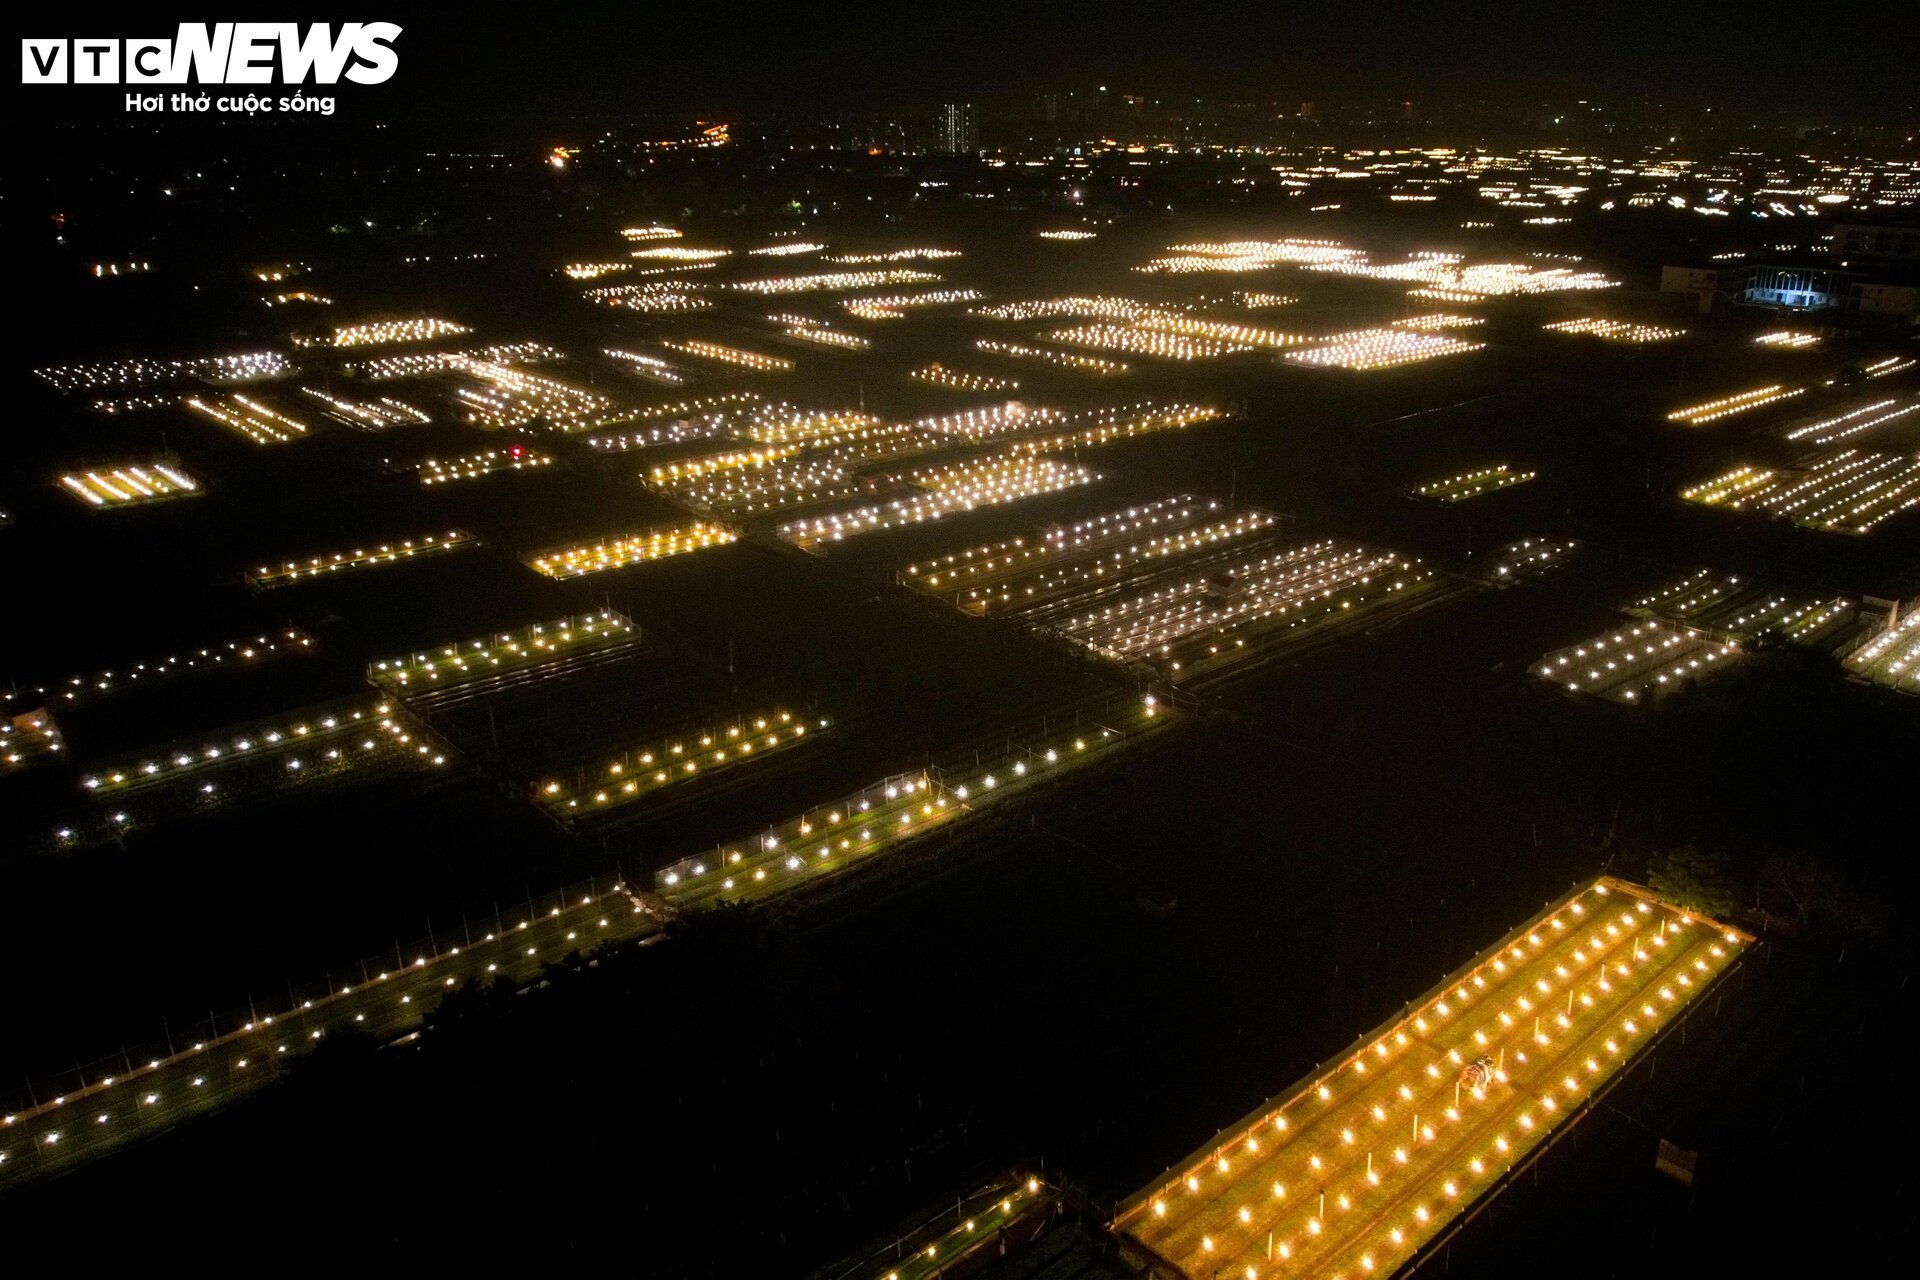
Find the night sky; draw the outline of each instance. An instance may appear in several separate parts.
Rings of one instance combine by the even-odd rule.
[[[400,22],[400,72],[384,87],[352,89],[356,111],[447,117],[631,114],[664,111],[722,116],[778,112],[801,116],[914,107],[945,96],[1015,103],[1037,91],[1097,88],[1167,97],[1252,95],[1287,103],[1411,98],[1417,102],[1623,100],[1644,94],[1683,108],[1712,107],[1786,124],[1872,122],[1913,110],[1920,24],[1891,5],[1761,7],[1682,0],[1661,4],[1537,3],[1526,5],[1205,4],[1114,0],[1096,4],[791,3],[778,6],[716,5],[380,6],[357,16]],[[41,8],[14,35],[168,35],[175,19],[157,17],[118,33],[94,17],[68,22]],[[29,115],[68,107],[79,95],[119,111],[114,91],[22,89],[13,89]],[[188,20],[218,17],[198,9]]]

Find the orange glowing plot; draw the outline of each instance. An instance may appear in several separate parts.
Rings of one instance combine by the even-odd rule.
[[[146,464],[131,464],[65,474],[58,481],[66,492],[96,509],[128,506],[201,493],[201,486],[181,468],[161,462]]]
[[[535,571],[554,579],[565,579],[646,562],[732,542],[737,536],[722,525],[696,521],[683,526],[609,538],[594,543],[544,552],[526,560]]]
[[[1605,876],[1552,904],[1413,1003],[1408,1012],[1363,1039],[1357,1047],[1237,1123],[1123,1204],[1114,1226],[1188,1277],[1385,1276],[1397,1273],[1440,1240],[1469,1209],[1498,1191],[1550,1137],[1579,1119],[1635,1059],[1736,965],[1752,938]]]

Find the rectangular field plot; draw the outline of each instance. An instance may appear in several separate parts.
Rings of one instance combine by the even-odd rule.
[[[381,431],[400,426],[425,425],[432,421],[429,415],[413,406],[395,398],[383,396],[349,396],[303,386],[301,393],[313,401],[323,416],[341,425],[364,431]]]
[[[849,265],[921,260],[931,261],[964,257],[962,251],[933,247],[908,247],[894,250],[829,255],[826,260],[839,264]]]
[[[1361,330],[1314,340],[1314,345],[1287,351],[1282,358],[1289,362],[1310,367],[1365,371],[1392,368],[1481,349],[1484,344],[1441,334],[1395,327]]]
[[[1348,249],[1338,254],[1323,254],[1303,265],[1309,270],[1383,280],[1413,283],[1419,286],[1407,292],[1410,297],[1449,302],[1471,302],[1493,297],[1524,296],[1609,289],[1618,284],[1599,273],[1562,267],[1537,267],[1524,263],[1467,263],[1461,253],[1421,251],[1397,262],[1370,262],[1366,253]]]
[[[1741,414],[1803,394],[1805,387],[1793,388],[1780,384],[1770,384],[1765,386],[1682,407],[1666,414],[1667,420],[1687,425],[1700,425]]]
[[[59,843],[90,843],[174,818],[340,782],[361,782],[398,772],[435,772],[450,764],[452,750],[387,698],[365,698],[299,711],[170,744],[86,770],[81,785],[111,811],[90,829],[58,836]]]
[[[758,372],[789,372],[795,367],[793,361],[705,340],[691,339],[660,339],[660,346],[712,362]]]
[[[1588,640],[1549,653],[1530,667],[1532,673],[1570,690],[1628,704],[1643,704],[1738,663],[1745,647],[1763,636],[1835,654],[1857,642],[1867,624],[1853,600],[1780,590],[1741,575],[1703,569],[1684,576],[1633,602],[1628,611],[1640,620]]]
[[[1051,459],[1000,455],[912,473],[905,479],[921,492],[884,503],[866,504],[782,525],[779,535],[805,550],[867,533],[940,519],[955,513],[1017,501],[1094,482],[1100,476],[1091,469]]]
[[[78,393],[97,392],[126,387],[151,387],[195,378],[217,383],[235,383],[275,377],[291,371],[292,366],[277,352],[266,351],[180,360],[158,360],[142,357],[39,368],[33,372],[58,391]]]
[[[63,739],[50,713],[43,708],[15,713],[9,704],[8,716],[0,720],[0,777],[36,764],[47,763],[59,758],[64,748]]]
[[[1089,447],[1225,419],[1227,412],[1214,406],[1194,403],[1143,401],[1134,403],[1063,411],[1011,402],[1000,406],[923,420],[913,425],[972,443],[1008,443],[1021,450],[1035,453]]]
[[[805,316],[786,314],[768,316],[769,320],[782,325],[781,333],[788,338],[835,350],[862,351],[870,349],[872,344],[870,339]]]
[[[908,376],[916,380],[951,390],[965,392],[994,393],[1017,390],[1020,384],[1017,380],[951,367],[939,362],[932,362],[910,372]]]
[[[735,282],[730,286],[735,290],[757,295],[770,296],[810,292],[839,292],[894,285],[938,282],[941,278],[938,274],[909,268],[886,269],[851,272],[822,272]]]
[[[631,269],[631,262],[601,260],[569,263],[560,268],[561,273],[571,280],[585,282],[596,280],[608,275],[618,274]]]
[[[1475,327],[1485,324],[1485,317],[1449,312],[1433,312],[1393,321],[1391,327],[1413,331],[1434,331],[1452,328]]]
[[[432,317],[419,317],[366,323],[335,328],[325,335],[307,338],[295,336],[295,346],[342,349],[389,345],[398,345],[434,341],[472,332],[467,326]]]
[[[550,773],[531,788],[533,802],[556,819],[571,823],[621,811],[711,777],[772,757],[816,739],[833,727],[830,717],[775,709],[719,719],[712,724],[611,751],[592,763]]]
[[[1045,335],[1048,340],[1063,345],[1161,359],[1184,361],[1215,358],[1247,351],[1252,348],[1242,344],[1113,324],[1093,324],[1054,330]]]
[[[1620,344],[1641,344],[1665,341],[1684,336],[1686,330],[1682,329],[1591,317],[1545,324],[1544,331],[1568,335],[1593,337],[1605,342]]]
[[[1904,617],[1889,622],[1886,628],[1869,639],[1845,659],[1846,668],[1852,675],[1883,687],[1906,693],[1920,695],[1920,607],[1908,611]]]
[[[1463,473],[1419,486],[1411,491],[1413,496],[1446,503],[1454,503],[1528,482],[1537,477],[1534,471],[1517,471],[1505,463]]]
[[[401,353],[360,360],[345,366],[351,376],[374,382],[433,376],[459,371],[476,363],[523,365],[555,361],[563,358],[563,352],[542,343],[528,341],[449,351]]]
[[[1311,338],[1303,334],[1191,315],[1153,312],[1135,318],[1134,323],[1138,328],[1228,344],[1237,348],[1283,349],[1311,342]]]
[[[1146,661],[1174,677],[1188,679],[1245,661],[1327,625],[1342,625],[1364,612],[1412,599],[1432,583],[1431,571],[1397,553],[1331,540],[1287,546],[1267,535],[1232,547],[1232,555],[1205,554],[1168,565],[1163,571],[1135,578],[1116,591],[1100,586],[1081,590],[1026,612],[1027,623],[1119,661]]]
[[[1556,574],[1563,569],[1580,544],[1570,539],[1528,538],[1510,543],[1503,547],[1495,561],[1491,576],[1494,581],[1501,584],[1545,578]]]
[[[1740,466],[1681,492],[1684,500],[1725,510],[1758,512],[1819,531],[1864,535],[1884,521],[1920,504],[1920,454],[1887,453],[1845,448],[1819,453],[1806,467],[1795,469]]]
[[[1829,648],[1857,624],[1857,610],[1848,599],[1785,591],[1743,575],[1701,568],[1633,601],[1628,610],[1638,616],[1658,618],[1692,627],[1744,643],[1769,632],[1789,642]]]
[[[129,506],[195,495],[202,492],[200,485],[182,469],[170,463],[128,464],[117,467],[69,473],[59,476],[59,484],[70,495],[96,509]]]
[[[752,517],[859,496],[878,501],[908,496],[917,489],[913,471],[878,469],[879,462],[952,449],[961,441],[942,432],[942,424],[1000,412],[983,410],[947,418],[884,425],[858,413],[826,412],[757,421],[735,431],[756,442],[753,447],[731,449],[651,467],[644,480],[648,487],[687,507],[715,516]]]
[[[1532,480],[1537,473],[1529,470],[1514,470],[1503,461],[1497,466],[1487,466],[1424,484],[1411,491],[1414,497],[1424,497],[1438,503],[1462,503],[1483,493],[1495,493]]]
[[[1913,396],[1904,401],[1896,397],[1881,398],[1857,408],[1792,425],[1781,433],[1783,439],[1795,441],[1804,440],[1811,444],[1830,445],[1870,432],[1894,426],[1896,435],[1909,435],[1920,423],[1913,415],[1920,412],[1920,396]]]
[[[642,532],[536,554],[527,560],[529,567],[546,576],[562,580],[602,571],[621,568],[734,542],[736,535],[726,527],[696,520],[684,526]]]
[[[938,1216],[886,1242],[862,1262],[837,1273],[834,1280],[941,1280],[945,1277],[970,1275],[993,1266],[992,1258],[1005,1256],[1009,1245],[1018,1246],[1041,1236],[1059,1199],[1057,1190],[1037,1177],[1010,1173],[941,1209]],[[1045,1276],[1052,1280],[1080,1274],[1099,1280],[1099,1274],[1055,1267],[1037,1272],[1028,1264],[1020,1274]]]
[[[903,319],[909,310],[978,300],[983,296],[974,289],[950,289],[907,294],[874,295],[844,300],[841,305],[850,314],[865,321]]]
[[[741,439],[764,445],[802,444],[812,447],[838,446],[856,438],[852,433],[883,425],[880,419],[861,411],[844,409],[806,409],[780,402],[770,402],[736,418],[734,434]]]
[[[710,264],[732,256],[732,250],[723,248],[702,248],[686,246],[662,246],[631,251],[630,256],[636,260],[662,262],[698,264]]]
[[[1166,722],[1164,710],[1150,697],[1079,717],[1070,726],[1048,725],[996,737],[986,751],[968,755],[964,764],[894,776],[733,843],[725,844],[661,868],[655,875],[655,890],[681,909],[764,898],[795,890],[864,862],[1098,758]]]
[[[459,386],[454,393],[469,423],[488,429],[502,430],[538,424],[555,431],[569,433],[603,427],[619,417],[619,408],[613,399],[593,389],[550,374],[536,373],[497,360],[460,360],[453,367],[472,384]]]
[[[316,647],[312,637],[295,627],[280,631],[244,637],[129,665],[66,677],[44,691],[50,705],[62,709],[81,709],[124,692],[164,683],[176,683],[188,677],[257,668],[291,657],[311,655]]]
[[[1877,379],[1903,373],[1920,365],[1920,358],[1913,357],[1891,356],[1869,362],[1861,366],[1861,372],[1869,380]]]
[[[268,720],[224,730],[192,743],[177,743],[91,769],[82,774],[81,785],[93,795],[110,796],[171,782],[183,777],[217,772],[241,761],[298,754],[320,746],[359,737],[366,751],[369,734],[392,736],[404,732],[391,701],[366,697],[330,707],[290,713]]]
[[[797,446],[781,446],[762,449],[736,450],[651,469],[646,479],[648,487],[680,504],[705,514],[732,517],[749,517],[796,507],[804,507],[873,491],[885,483],[884,479],[862,481],[853,468],[832,457],[797,457]]]
[[[981,615],[1028,611],[1069,594],[1091,590],[1118,591],[1133,579],[1163,571],[1169,563],[1228,553],[1277,524],[1277,516],[1255,509],[1229,510],[1222,501],[1183,494],[990,544],[965,548],[901,568],[899,582],[947,601],[965,611]]]
[[[182,402],[195,412],[225,427],[257,445],[285,444],[305,438],[311,430],[305,423],[278,411],[258,400],[238,393],[206,398],[197,395],[188,397]]]
[[[1624,626],[1581,643],[1548,653],[1530,668],[1533,674],[1572,691],[1624,703],[1641,705],[1665,693],[1676,692],[1690,682],[1731,666],[1740,656],[1738,645],[1699,630],[1651,618]]]
[[[1285,265],[1303,265],[1321,263],[1364,263],[1364,251],[1343,246],[1331,240],[1288,237],[1277,240],[1251,240],[1183,243],[1169,246],[1166,256],[1153,259],[1135,269],[1139,272],[1176,274],[1262,271]]]
[[[1112,322],[1134,321],[1150,315],[1161,314],[1163,309],[1157,305],[1123,297],[1102,295],[1072,295],[1059,297],[1023,300],[972,309],[972,314],[991,319],[1018,322],[1046,319],[1071,318]]]
[[[258,566],[246,575],[250,585],[260,589],[283,587],[329,575],[362,570],[427,558],[479,545],[478,539],[470,533],[457,529],[313,556],[303,560]]]
[[[978,350],[1012,360],[1032,361],[1075,372],[1106,376],[1123,374],[1129,371],[1129,366],[1124,362],[1103,357],[1034,346],[1017,342],[987,338],[977,339],[975,345]]]
[[[762,400],[759,393],[745,390],[712,395],[688,397],[668,403],[623,411],[618,420],[622,429],[596,432],[578,437],[585,445],[598,450],[617,453],[709,439],[737,437],[744,417],[757,412]]]
[[[692,285],[678,281],[672,282],[651,281],[639,283],[600,287],[586,290],[583,296],[596,303],[648,314],[683,313],[713,309],[716,304]]]
[[[425,459],[410,467],[423,487],[458,481],[472,480],[503,473],[538,469],[552,464],[553,456],[524,445],[515,444],[441,459]]]
[[[534,624],[401,657],[378,660],[368,665],[368,682],[408,702],[434,705],[549,678],[580,667],[624,656],[643,642],[642,634],[629,618],[611,609]]]
[[[1114,1225],[1186,1277],[1388,1276],[1399,1273],[1493,1193],[1547,1141],[1583,1116],[1631,1064],[1734,968],[1752,938],[1675,907],[1623,882],[1604,879],[1575,891],[1499,941],[1355,1048],[1238,1122],[1122,1205]]]
[[[713,516],[750,517],[862,495],[900,496],[913,488],[905,473],[872,470],[873,465],[891,458],[919,454],[951,446],[953,442],[915,424],[853,425],[821,435],[795,433],[792,439],[717,452],[651,468],[644,479],[648,487],[680,504]],[[815,415],[840,419],[843,415]]]

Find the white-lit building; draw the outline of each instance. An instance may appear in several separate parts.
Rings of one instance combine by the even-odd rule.
[[[938,108],[935,117],[932,149],[940,153],[958,155],[971,154],[978,150],[979,139],[976,109],[972,103],[944,103]]]

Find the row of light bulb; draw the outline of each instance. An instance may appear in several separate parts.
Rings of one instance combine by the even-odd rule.
[[[976,340],[975,348],[988,353],[1013,359],[1034,361],[1073,371],[1101,375],[1112,375],[1126,373],[1130,367],[1123,362],[1085,354],[1038,347],[998,339],[982,338]]]
[[[771,356],[701,339],[660,339],[661,346],[707,360],[761,372],[785,372],[794,369],[794,361]]]
[[[534,802],[564,817],[608,811],[652,796],[664,788],[704,778],[715,771],[758,759],[805,741],[831,726],[830,718],[802,719],[783,709],[746,716],[727,723],[622,752],[612,760],[581,770],[571,783],[553,778],[534,785]]]
[[[1607,342],[1626,344],[1642,344],[1664,341],[1683,336],[1687,330],[1663,326],[1651,325],[1594,317],[1549,323],[1543,326],[1544,331],[1581,336],[1591,336]]]
[[[1517,485],[1536,478],[1536,473],[1531,471],[1515,471],[1507,463],[1474,470],[1418,486],[1414,491],[1416,495],[1449,503],[1461,501],[1477,495]]]
[[[401,657],[377,660],[368,666],[368,680],[402,693],[417,684],[440,688],[480,677],[491,676],[505,668],[538,665],[627,640],[636,632],[631,619],[611,609],[534,624]]]
[[[378,431],[397,426],[428,424],[431,420],[426,413],[407,403],[390,397],[350,398],[309,387],[301,387],[302,394],[318,403],[323,414],[337,422],[360,430]]]
[[[910,294],[890,294],[847,299],[840,305],[852,315],[867,320],[889,320],[903,318],[906,309],[945,305],[977,300],[982,296],[976,289],[962,288],[958,289],[933,290]]]
[[[311,429],[305,424],[254,399],[235,393],[209,400],[196,396],[188,396],[183,403],[198,413],[232,430],[258,446],[288,443],[305,438]]]
[[[1666,415],[1667,420],[1688,425],[1698,425],[1742,413],[1801,394],[1806,388],[1789,388],[1779,383],[1765,386],[1676,409]]]
[[[923,473],[915,481],[931,491],[883,504],[865,506],[786,524],[780,530],[781,536],[804,547],[860,534],[938,519],[956,512],[1012,502],[1093,482],[1100,477],[1090,469],[1056,460],[992,457]]]
[[[276,377],[291,371],[292,367],[280,353],[270,351],[164,361],[141,357],[37,368],[35,374],[60,391],[84,391],[203,378],[213,381],[236,382]]]
[[[935,282],[942,278],[936,274],[909,268],[848,272],[824,272],[735,282],[729,287],[742,292],[765,295],[820,291],[841,291],[903,284]]]
[[[322,337],[294,336],[295,346],[319,346],[340,349],[370,346],[406,344],[433,341],[472,332],[468,326],[434,317],[419,317],[338,327]]]
[[[70,473],[59,476],[59,483],[71,494],[95,508],[124,506],[199,493],[200,485],[179,467],[164,463],[153,463],[148,465],[129,464],[109,469]]]
[[[695,520],[684,526],[645,532],[541,553],[529,558],[528,563],[535,571],[552,578],[565,579],[652,561],[733,542],[737,535],[723,526]]]
[[[1320,341],[1318,345],[1286,352],[1283,358],[1296,364],[1364,371],[1391,368],[1480,349],[1483,344],[1449,336],[1395,328],[1356,331]]]
[[[370,381],[384,381],[436,375],[465,369],[475,364],[508,365],[548,362],[563,359],[563,352],[535,340],[441,352],[416,352],[398,353],[357,362],[349,366],[349,371]]]
[[[908,376],[920,381],[958,391],[991,393],[1018,390],[1020,383],[1016,380],[953,368],[937,361],[915,369]]]
[[[1920,398],[1910,404],[1895,408],[1896,400],[1886,399],[1857,409],[1800,426],[1785,432],[1783,439],[1794,440],[1810,438],[1814,444],[1830,444],[1879,428],[1920,410]]]
[[[1153,358],[1186,361],[1215,358],[1248,350],[1247,346],[1120,325],[1092,324],[1056,330],[1045,335],[1052,342],[1098,350],[1108,350]]]
[[[268,588],[283,586],[325,575],[382,566],[478,545],[478,539],[467,531],[453,530],[313,556],[300,560],[257,566],[248,574],[248,580],[257,587]]]

